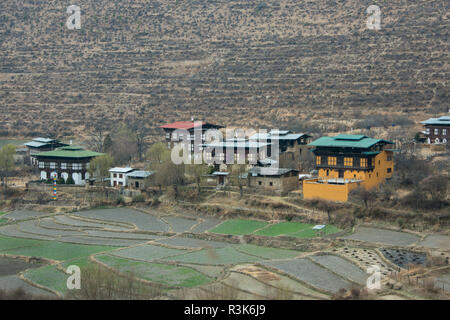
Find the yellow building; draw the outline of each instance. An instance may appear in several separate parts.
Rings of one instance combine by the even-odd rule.
[[[316,158],[316,167],[318,171],[318,177],[314,179],[308,179],[303,182],[303,194],[305,199],[319,198],[328,200],[344,202],[348,200],[348,196],[350,191],[360,186],[369,189],[376,187],[386,180],[392,177],[394,167],[393,156],[393,151],[387,147],[393,143],[380,139],[375,139],[362,135],[355,135],[341,134],[334,137],[321,137],[308,145],[314,147],[313,151]]]

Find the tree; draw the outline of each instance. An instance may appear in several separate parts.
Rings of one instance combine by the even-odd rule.
[[[89,169],[90,176],[93,177],[99,178],[101,181],[103,185],[105,180],[105,179],[109,177],[109,169],[111,168],[113,161],[112,156],[106,154],[104,155],[93,158],[90,162]]]
[[[151,169],[153,165],[157,165],[161,163],[162,163],[163,159],[170,157],[170,150],[166,147],[164,143],[159,142],[152,145],[148,150],[146,154],[147,161],[148,159],[150,163],[149,165]]]
[[[191,176],[192,176],[197,186],[198,191],[200,194],[201,190],[201,178],[206,174],[209,172],[209,167],[205,164],[193,164],[187,166],[187,173]]]
[[[7,187],[7,178],[10,174],[14,167],[14,160],[15,148],[13,145],[9,144],[0,149],[0,173],[2,184],[4,188],[5,191]]]
[[[136,144],[137,154],[140,162],[141,161],[143,160],[144,152],[147,146],[147,138],[149,134],[149,128],[147,127],[147,123],[148,123],[147,119],[144,119],[144,116],[141,112],[138,116],[138,119],[133,119],[128,121],[130,128],[134,133],[136,138]]]
[[[108,128],[107,124],[106,124],[102,121],[96,121],[86,125],[86,127],[89,138],[88,144],[90,148],[94,151],[103,153],[104,151],[105,153],[105,142],[106,138],[110,135],[107,134]]]
[[[241,199],[243,195],[243,188],[246,182],[242,177],[246,170],[246,165],[244,164],[233,164],[231,168],[231,171],[234,178],[236,182],[236,184],[239,188],[240,196]]]
[[[112,145],[111,150],[115,163],[122,164],[128,163],[130,164],[133,158],[137,153],[137,149],[136,136],[124,123],[120,128],[120,129],[112,134]]]
[[[363,202],[366,209],[370,207],[373,201],[377,200],[377,194],[375,190],[373,189],[367,189],[363,187],[358,188],[351,191],[350,196],[359,200]]]
[[[160,190],[169,186],[174,186],[174,188],[176,195],[178,190],[177,186],[184,183],[184,178],[185,168],[184,164],[178,165],[174,164],[171,159],[171,151],[161,143],[157,143],[152,145],[147,152],[147,158],[150,162],[149,165],[149,169],[155,171],[153,180],[156,185],[159,186]]]
[[[326,200],[322,200],[322,199],[318,201],[317,206],[318,209],[326,212],[327,214],[329,224],[331,221],[331,212],[337,209],[340,206],[335,202]]]

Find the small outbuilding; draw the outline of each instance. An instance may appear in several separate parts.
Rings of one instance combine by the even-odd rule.
[[[249,186],[252,188],[270,191],[281,194],[286,193],[293,190],[298,189],[300,185],[298,177],[299,171],[294,169],[286,168],[257,167],[256,167],[254,167],[248,171]]]
[[[151,177],[152,176],[154,172],[141,170],[136,170],[126,174],[128,182],[128,184],[127,184],[130,189],[145,190],[149,185]]]

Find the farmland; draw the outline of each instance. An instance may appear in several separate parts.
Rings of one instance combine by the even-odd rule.
[[[325,226],[325,228],[319,231],[317,230],[313,230],[314,225],[295,222],[282,222],[271,224],[265,222],[252,220],[244,220],[237,219],[233,220],[229,220],[224,222],[210,231],[216,233],[236,235],[243,235],[252,234],[273,237],[282,235],[287,236],[292,236],[302,238],[311,238],[323,235],[328,235],[342,231],[338,228],[330,225]]]
[[[61,214],[49,214],[31,211],[10,212],[2,215],[9,218],[7,225],[0,226],[0,254],[25,260],[43,258],[39,263],[24,271],[25,265],[12,272],[23,271],[23,278],[29,282],[24,284],[17,274],[8,274],[0,278],[5,288],[24,287],[29,293],[63,297],[71,293],[66,284],[69,275],[64,272],[70,265],[75,265],[84,270],[95,266],[111,270],[122,277],[131,276],[147,287],[158,285],[166,288],[160,293],[169,297],[179,297],[182,288],[193,291],[183,292],[183,297],[199,298],[209,290],[224,290],[231,287],[239,297],[252,299],[282,296],[298,299],[327,299],[342,289],[349,289],[356,285],[364,285],[367,277],[366,269],[375,263],[380,266],[383,277],[387,277],[393,272],[407,267],[404,263],[396,266],[385,261],[383,254],[396,263],[396,259],[389,256],[393,251],[385,250],[381,255],[374,250],[354,247],[318,247],[320,252],[312,252],[308,244],[292,250],[293,243],[314,240],[320,243],[341,230],[331,225],[320,233],[312,230],[313,224],[289,221],[270,222],[247,219],[221,219],[188,215],[173,215],[152,210],[147,212],[124,208],[109,208]],[[356,244],[379,240],[380,235],[389,241],[406,248],[416,238],[405,232],[371,229],[357,228],[353,234],[336,236]],[[428,235],[423,241],[427,245],[445,240],[445,236]],[[276,239],[285,247],[266,246],[262,240],[272,241]],[[258,244],[245,242],[253,237],[258,240]],[[289,241],[282,242],[283,236],[288,236]],[[418,255],[408,255],[414,261]]]

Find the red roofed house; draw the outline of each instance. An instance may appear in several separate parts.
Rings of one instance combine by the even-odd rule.
[[[178,129],[183,129],[188,131],[187,139],[190,143],[190,149],[193,153],[194,149],[194,132],[195,128],[201,127],[201,144],[205,143],[205,132],[210,129],[219,129],[224,127],[200,121],[179,121],[172,123],[161,126],[160,127],[164,129],[167,146],[169,148],[171,148],[179,142],[187,138],[183,137],[183,133],[175,132]]]

